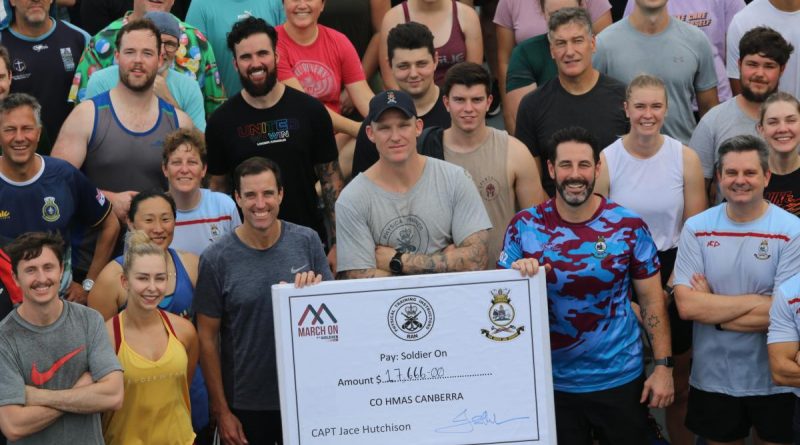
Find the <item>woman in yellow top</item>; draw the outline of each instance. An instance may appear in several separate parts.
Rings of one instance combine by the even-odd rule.
[[[107,330],[124,370],[125,397],[121,410],[103,414],[103,432],[106,445],[192,445],[195,437],[192,429],[188,383],[192,378],[198,357],[198,339],[193,325],[186,319],[159,309],[158,305],[164,297],[168,280],[166,250],[151,242],[146,232],[134,231],[129,238],[124,260],[121,282],[127,294],[127,307],[105,323]]]

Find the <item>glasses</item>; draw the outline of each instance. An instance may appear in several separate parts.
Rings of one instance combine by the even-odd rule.
[[[167,41],[163,41],[162,43],[164,47],[167,51],[173,52],[177,50],[179,48],[179,44],[177,42]]]

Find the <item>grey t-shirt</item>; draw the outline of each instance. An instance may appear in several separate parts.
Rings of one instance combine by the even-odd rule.
[[[337,241],[337,270],[341,271],[376,268],[375,245],[387,246],[410,253],[429,254],[440,251],[451,244],[459,245],[472,234],[492,226],[479,194],[467,171],[461,167],[433,158],[426,158],[423,174],[410,190],[403,194],[386,191],[367,178],[365,174],[358,175],[342,192],[336,203]]]
[[[314,230],[281,220],[281,233],[277,242],[268,249],[260,250],[249,247],[233,232],[213,243],[204,251],[200,259],[198,277],[193,304],[196,312],[211,317],[221,319],[221,366],[224,390],[229,407],[244,410],[279,410],[279,400],[271,290],[271,286],[282,281],[293,282],[296,272],[312,271],[323,275],[324,281],[333,279],[319,236]]]
[[[671,17],[668,27],[663,32],[653,35],[647,35],[639,32],[631,26],[628,17],[606,28],[597,38],[597,51],[593,59],[594,67],[601,72],[626,84],[640,74],[647,73],[660,77],[667,85],[669,108],[664,124],[664,133],[688,145],[689,140],[696,124],[692,108],[692,101],[697,93],[716,87],[717,81],[711,45],[704,33],[696,27]]]
[[[739,135],[751,135],[758,136],[756,128],[757,122],[743,112],[737,103],[736,96],[711,109],[699,122],[688,145],[696,151],[701,161],[704,177],[708,179],[713,177],[715,164],[718,160],[718,149],[722,142],[731,137]]]
[[[0,323],[0,402],[0,406],[13,405],[26,405],[25,385],[51,390],[70,389],[85,371],[89,371],[95,381],[114,371],[122,370],[111,345],[101,316],[97,311],[78,304],[64,301],[64,308],[58,319],[51,325],[42,327],[33,325],[24,320],[15,310]],[[104,444],[99,413],[85,414],[66,413],[49,426],[39,432],[13,443],[18,444]]]

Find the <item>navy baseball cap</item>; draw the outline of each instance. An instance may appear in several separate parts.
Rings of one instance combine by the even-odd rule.
[[[369,103],[369,110],[367,118],[368,123],[377,121],[384,112],[390,109],[396,109],[401,111],[409,118],[418,116],[412,97],[405,92],[400,90],[386,90],[374,96]]]
[[[181,33],[180,30],[180,26],[177,20],[169,13],[158,11],[153,11],[145,13],[144,18],[151,20],[156,27],[163,34],[171,35],[180,40]]]

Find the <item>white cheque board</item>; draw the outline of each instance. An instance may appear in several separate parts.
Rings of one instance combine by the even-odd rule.
[[[556,444],[546,291],[543,273],[531,279],[522,278],[517,271],[489,271],[363,280],[333,281],[297,290],[291,284],[273,286],[273,298],[284,443],[295,445],[365,444],[398,445]]]

